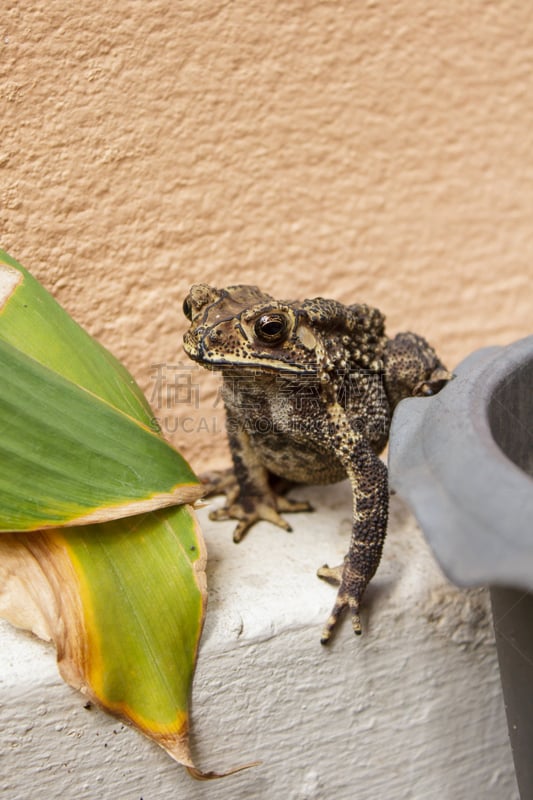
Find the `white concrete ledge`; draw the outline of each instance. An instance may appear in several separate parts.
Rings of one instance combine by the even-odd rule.
[[[411,517],[399,499],[392,497],[389,533],[383,562],[367,594],[363,637],[355,638],[346,623],[327,649],[319,645],[320,628],[334,600],[334,589],[314,577],[317,566],[341,562],[350,530],[350,490],[346,484],[294,492],[316,504],[316,513],[290,516],[296,532],[289,534],[264,523],[237,547],[231,541],[232,523],[210,523],[201,511],[209,552],[210,602],[193,696],[193,751],[201,768],[219,770],[257,759],[264,761],[260,767],[212,783],[196,783],[151,742],[97,709],[85,710],[85,699],[65,685],[58,676],[53,648],[1,622],[0,627],[0,797],[4,800],[39,798],[70,800],[201,800],[241,800],[255,798],[294,800],[461,800],[471,798],[518,800],[508,737],[486,592],[463,593],[450,586],[441,575]]]

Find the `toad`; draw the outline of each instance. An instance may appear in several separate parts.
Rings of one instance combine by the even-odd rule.
[[[414,333],[398,333],[393,339],[386,336],[384,316],[379,310],[364,304],[347,305],[321,297],[300,301],[278,301],[255,286],[237,285],[220,290],[203,284],[193,286],[182,307],[191,325],[183,340],[187,356],[207,368],[220,371],[233,470],[209,476],[209,494],[226,493],[226,505],[211,514],[214,519],[237,519],[233,540],[238,543],[254,524],[263,519],[289,531],[283,512],[311,511],[309,504],[285,497],[286,488],[294,483],[325,484],[349,478],[353,494],[353,526],[348,551],[341,566],[319,568],[318,576],[338,585],[336,602],[320,636],[325,645],[345,608],[350,611],[354,633],[361,633],[360,608],[364,591],[379,565],[386,533],[389,495],[386,464],[379,457],[387,442],[393,410],[404,397],[430,395],[440,390],[451,376],[425,339]]]

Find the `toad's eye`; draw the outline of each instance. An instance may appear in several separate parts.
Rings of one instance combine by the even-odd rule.
[[[266,313],[259,317],[255,324],[254,328],[256,336],[262,341],[269,344],[275,344],[279,343],[285,339],[288,327],[288,323],[287,319],[284,315],[277,313]]]
[[[192,306],[189,297],[186,297],[184,301],[183,302],[183,307],[182,305],[184,315],[191,321],[192,321]]]

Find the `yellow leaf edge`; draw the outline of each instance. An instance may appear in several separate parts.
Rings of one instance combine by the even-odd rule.
[[[79,516],[74,516],[60,525],[56,522],[49,525],[43,525],[41,521],[33,527],[29,526],[23,531],[32,534],[42,531],[50,531],[59,528],[69,528],[103,523],[148,513],[173,506],[192,505],[202,498],[205,493],[205,488],[200,484],[178,484],[172,492],[155,494],[150,497],[121,504],[109,504],[99,507],[87,514]],[[0,527],[0,534],[14,532]]]

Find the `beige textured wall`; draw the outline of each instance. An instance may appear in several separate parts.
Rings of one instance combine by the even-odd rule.
[[[529,2],[390,0],[335,2],[129,0],[72,2],[64,0],[4,0],[0,22],[1,73],[0,244],[30,268],[80,322],[123,359],[148,393],[153,387],[152,364],[181,362],[182,300],[191,282],[254,282],[282,298],[321,295],[378,305],[387,315],[391,331],[412,327],[432,339],[450,365],[478,346],[509,341],[531,331],[533,260],[533,24]],[[173,436],[198,466],[223,457],[223,433],[194,435],[180,430]],[[201,391],[202,414],[212,420],[214,390]],[[177,409],[162,408],[156,413],[172,418]]]

